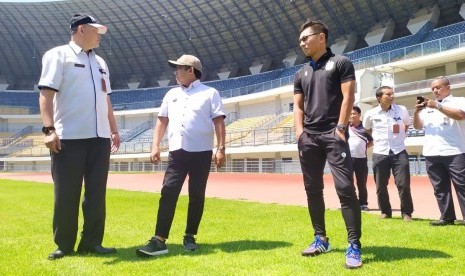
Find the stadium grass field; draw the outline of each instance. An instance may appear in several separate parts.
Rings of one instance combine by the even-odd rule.
[[[170,253],[156,258],[138,258],[134,250],[145,243],[153,233],[159,194],[151,193],[109,189],[107,195],[107,219],[104,245],[117,247],[118,253],[110,256],[76,255],[53,261],[47,260],[47,255],[56,248],[52,239],[51,226],[53,199],[53,186],[49,184],[1,179],[0,184],[0,275],[143,275],[154,274],[227,275],[302,275],[312,273],[331,275],[348,273],[386,275],[454,275],[465,274],[465,226],[430,227],[427,220],[418,219],[410,223],[405,223],[399,218],[380,220],[375,214],[363,213],[363,251],[364,267],[356,271],[349,271],[344,268],[344,253],[347,245],[345,227],[339,211],[327,210],[327,230],[334,251],[317,257],[301,257],[300,252],[313,239],[306,207],[208,198],[198,238],[201,249],[196,252],[185,252],[181,246],[186,216],[187,197],[181,195],[168,244]]]

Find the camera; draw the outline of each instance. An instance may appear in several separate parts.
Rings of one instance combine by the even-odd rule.
[[[426,106],[425,98],[422,96],[417,96],[417,104],[422,104],[425,108]]]

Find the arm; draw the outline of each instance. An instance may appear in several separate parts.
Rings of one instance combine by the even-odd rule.
[[[152,163],[157,164],[160,159],[160,150],[159,146],[162,140],[167,128],[169,121],[168,117],[160,117],[159,115],[155,128],[153,138],[152,150],[151,152],[150,159]]]
[[[108,94],[107,96],[108,110],[108,118],[110,126],[111,134],[111,139],[112,143],[111,148],[111,153],[115,152],[119,149],[121,141],[119,136],[118,129],[114,115],[111,100]]]
[[[349,81],[342,83],[341,84],[341,89],[343,96],[343,100],[341,106],[339,119],[338,124],[342,124],[346,126],[348,125],[348,123],[350,115],[355,99],[355,80],[351,80],[353,81]],[[336,128],[336,132],[345,142],[346,140],[344,133],[342,133],[337,129]]]
[[[424,106],[422,105],[417,104],[415,107],[413,115],[413,127],[416,129],[423,129],[423,124],[422,120],[421,120],[419,115],[420,111],[424,109]]]
[[[370,112],[366,112],[363,118],[363,122],[362,122],[366,133],[373,139],[372,136],[372,129],[371,114]],[[371,141],[373,141],[372,139]]]
[[[39,100],[40,110],[42,121],[44,126],[54,126],[53,109],[53,100],[56,92],[54,90],[46,88],[42,88],[40,92]],[[61,145],[60,140],[58,136],[54,130],[50,134],[45,136],[44,141],[45,146],[50,149],[51,152],[58,153],[61,149]]]
[[[427,100],[426,103],[427,106],[432,108],[436,108],[437,109],[446,116],[455,120],[465,120],[465,112],[462,110],[456,108],[444,106],[443,105],[441,109],[438,109],[438,103],[436,100]]]
[[[226,162],[225,147],[225,129],[224,116],[219,116],[215,118],[214,118],[213,122],[215,127],[215,131],[217,140],[217,150],[215,154],[215,163],[217,167],[217,168],[221,168],[225,163]]]
[[[367,149],[372,147],[373,145],[373,141],[369,141],[367,144]]]
[[[304,95],[301,93],[297,93],[299,94],[294,94],[293,98],[294,100],[294,108],[293,106],[294,120],[295,130],[296,134],[296,138],[299,139],[299,138],[303,132],[304,111]]]

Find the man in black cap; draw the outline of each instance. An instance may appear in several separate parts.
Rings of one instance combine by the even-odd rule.
[[[215,129],[217,141],[217,148],[214,156],[215,164],[219,168],[225,164],[225,126],[224,121],[225,115],[220,95],[217,90],[201,83],[202,64],[197,57],[190,55],[183,55],[177,61],[169,60],[169,65],[175,69],[176,80],[180,86],[169,90],[163,100],[154,132],[151,156],[151,161],[156,164],[160,161],[160,143],[168,127],[169,149],[168,166],[164,177],[159,206],[155,234],[144,247],[137,249],[136,253],[140,256],[155,256],[168,253],[168,249],[164,241],[168,238],[175,211],[177,201],[183,184],[189,174],[189,202],[187,220],[183,245],[186,251],[196,251],[198,247],[194,236],[197,234],[204,208],[205,192],[211,165],[213,151],[214,133],[212,126],[212,121]]]
[[[70,26],[71,40],[68,44],[51,49],[44,54],[42,61],[43,67],[39,83],[40,95],[39,101],[45,137],[44,142],[51,155],[51,170],[54,183],[55,202],[54,206],[53,227],[54,241],[59,247],[47,257],[52,261],[73,253],[78,229],[79,204],[83,179],[85,190],[82,206],[84,222],[80,243],[77,249],[78,253],[90,253],[105,254],[117,252],[114,248],[102,247],[105,224],[105,215],[106,211],[105,198],[110,154],[119,148],[120,140],[109,95],[111,91],[108,67],[104,60],[92,51],[100,44],[100,35],[106,33],[107,29],[91,16],[77,13],[71,19]]]

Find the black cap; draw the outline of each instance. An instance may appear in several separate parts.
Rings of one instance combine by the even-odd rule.
[[[74,29],[80,25],[87,24],[97,28],[99,34],[105,34],[107,31],[107,27],[103,25],[102,25],[93,17],[89,15],[83,14],[74,14],[70,21],[70,30]]]

